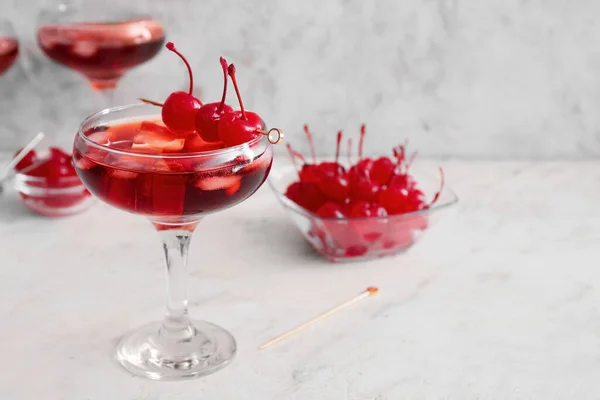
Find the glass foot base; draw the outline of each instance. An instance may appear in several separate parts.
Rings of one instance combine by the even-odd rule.
[[[175,337],[159,333],[163,323],[157,322],[148,324],[125,336],[117,347],[117,359],[127,370],[136,375],[156,380],[178,380],[194,378],[210,374],[221,369],[231,362],[235,355],[237,349],[235,340],[229,332],[213,324],[202,321],[193,321],[193,327],[189,329],[188,334]]]

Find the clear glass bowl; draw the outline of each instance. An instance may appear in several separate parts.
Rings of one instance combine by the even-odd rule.
[[[29,175],[26,174],[27,168],[22,172],[18,172],[14,178],[14,182],[15,188],[18,192],[25,207],[37,214],[48,217],[62,217],[80,213],[88,209],[91,205],[95,203],[95,200],[83,185],[78,176],[68,176],[59,178],[57,182],[49,182],[47,178]],[[44,157],[43,152],[39,155]]]
[[[437,202],[428,209],[406,214],[349,219],[323,218],[296,204],[284,195],[288,186],[299,178],[294,165],[286,165],[273,168],[268,179],[269,185],[302,235],[315,251],[331,262],[363,261],[402,253],[414,245],[424,232],[438,220],[440,212],[457,203],[458,197],[446,184]],[[416,180],[420,188],[429,199],[439,190],[440,182],[439,172],[435,169],[420,168],[417,166],[412,168],[410,173]],[[319,161],[334,161],[332,158]]]

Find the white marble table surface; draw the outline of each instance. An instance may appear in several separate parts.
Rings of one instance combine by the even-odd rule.
[[[189,288],[192,315],[212,321],[230,330],[238,340],[239,354],[232,365],[210,377],[184,382],[156,382],[134,377],[119,367],[111,357],[117,338],[127,331],[163,315],[164,273],[158,237],[146,221],[100,204],[76,217],[54,220],[38,218],[24,211],[10,193],[0,201],[0,399],[5,400],[35,399],[68,400],[258,400],[541,399],[600,399],[600,302],[598,261],[600,253],[600,162],[498,162],[442,161],[449,179],[462,201],[406,255],[365,263],[331,265],[311,254],[266,186],[244,204],[203,220],[192,243]],[[370,286],[379,286],[381,295],[349,309],[266,351],[257,350],[258,344]]]

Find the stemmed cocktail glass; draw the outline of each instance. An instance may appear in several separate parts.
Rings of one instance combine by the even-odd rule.
[[[0,76],[10,69],[10,68],[14,63],[17,58],[19,51],[19,43],[12,24],[8,20],[0,19]]]
[[[165,35],[161,24],[149,16],[131,10],[123,6],[107,5],[103,2],[66,0],[55,0],[50,6],[43,9],[39,15],[37,34],[38,43],[45,54],[51,59],[84,75],[89,81],[94,89],[104,94],[106,103],[112,103],[112,94],[119,80],[127,71],[152,59],[161,49],[165,40]]]
[[[168,280],[166,316],[162,322],[149,324],[126,336],[117,349],[118,359],[130,372],[153,379],[181,379],[209,374],[225,366],[233,357],[236,351],[235,340],[226,330],[207,322],[190,320],[187,309],[186,282],[186,257],[191,237],[198,223],[205,215],[225,209],[243,201],[253,194],[265,181],[272,164],[272,147],[267,138],[261,135],[252,141],[233,147],[214,149],[197,147],[194,136],[188,136],[184,144],[178,139],[172,142],[161,141],[160,111],[156,107],[144,104],[112,108],[93,115],[83,122],[74,141],[74,161],[79,177],[90,192],[110,205],[147,218],[159,233],[165,254]],[[152,146],[165,146],[162,152],[155,152]]]

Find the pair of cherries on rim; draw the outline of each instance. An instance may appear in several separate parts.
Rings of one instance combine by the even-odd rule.
[[[208,103],[204,104],[192,94],[193,90],[193,76],[190,64],[184,56],[177,50],[171,41],[166,44],[167,49],[177,54],[183,61],[188,69],[189,77],[189,88],[188,92],[179,91],[171,93],[163,104],[145,99],[139,99],[143,102],[162,107],[161,117],[167,128],[176,134],[185,136],[195,131],[206,142],[210,143],[221,142],[228,146],[234,146],[249,142],[259,135],[265,135],[272,144],[277,144],[284,138],[281,129],[273,128],[266,132],[262,120],[258,114],[245,110],[236,79],[236,69],[234,64],[229,64],[222,56],[220,60],[224,80],[222,97],[220,102]],[[236,111],[225,103],[229,77],[234,86],[240,107],[240,111]]]
[[[286,191],[286,196],[297,204],[323,218],[353,218],[376,217],[404,214],[427,209],[437,201],[443,188],[444,178],[441,170],[441,189],[433,196],[432,202],[427,202],[424,194],[418,187],[417,183],[408,171],[417,153],[407,156],[405,146],[401,145],[393,148],[393,158],[383,156],[375,159],[363,158],[362,151],[365,133],[365,125],[361,127],[357,162],[353,164],[351,158],[351,139],[349,139],[348,162],[350,168],[345,168],[339,161],[342,132],[337,133],[336,157],[334,162],[317,163],[311,133],[305,124],[304,129],[310,146],[313,162],[309,164],[301,154],[293,150],[288,143],[287,147],[293,162],[299,159],[303,164],[298,173],[299,180],[289,185]]]

